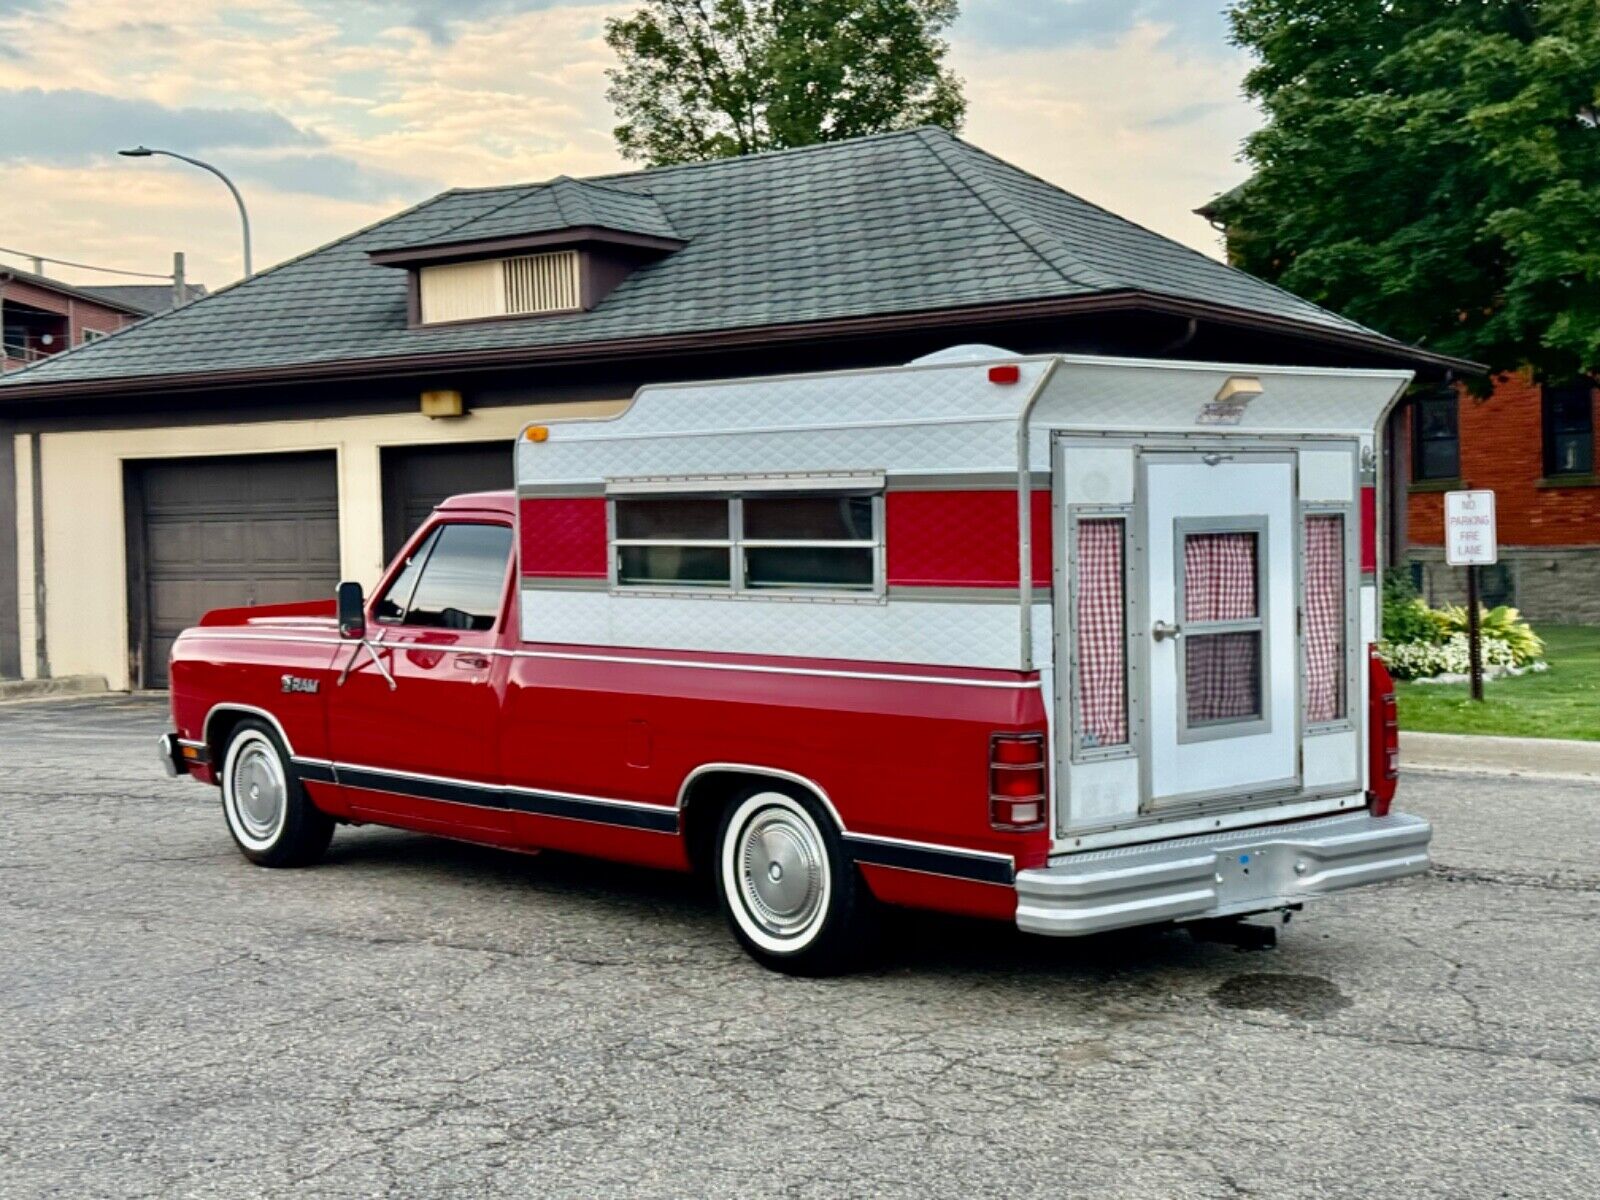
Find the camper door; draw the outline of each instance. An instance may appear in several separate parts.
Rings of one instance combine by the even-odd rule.
[[[1139,514],[1143,585],[1134,595],[1145,665],[1147,739],[1142,789],[1151,809],[1299,790],[1300,782],[1297,519],[1294,453],[1209,452],[1141,453],[1139,463]]]

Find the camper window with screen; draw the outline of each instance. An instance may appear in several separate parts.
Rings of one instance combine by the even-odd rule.
[[[834,494],[781,494],[722,497],[650,496],[613,498],[612,524],[616,583],[622,588],[693,588],[781,594],[846,593],[881,594],[880,561],[881,495],[853,492]]]
[[[1261,721],[1265,712],[1263,680],[1264,621],[1262,617],[1260,580],[1262,528],[1202,528],[1180,521],[1180,581],[1184,636],[1179,648],[1184,657],[1182,680],[1188,729]]]

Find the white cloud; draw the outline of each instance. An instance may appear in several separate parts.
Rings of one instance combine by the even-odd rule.
[[[959,40],[953,46],[955,67],[965,80],[970,114],[963,135],[985,149],[1091,201],[1169,237],[1220,258],[1219,237],[1193,209],[1247,176],[1236,156],[1243,137],[1259,124],[1259,117],[1239,91],[1247,60],[1225,45],[1206,56],[1172,40],[1163,26],[1143,23],[1114,40],[1032,49],[1003,48]]]
[[[205,155],[236,171],[251,208],[258,266],[301,253],[441,189],[596,173],[624,168],[612,142],[604,74],[613,59],[601,36],[605,17],[632,10],[633,0],[486,0],[453,10],[446,37],[417,19],[418,5],[406,0],[142,0],[136,8],[97,0],[56,0],[0,11],[0,88],[76,89],[166,109],[243,109],[274,115],[319,143],[315,152],[225,148]],[[1245,60],[1225,44],[1205,46],[1194,25],[1157,24],[1175,0],[1140,0],[1140,23],[1112,22],[1092,36],[1014,39],[996,36],[1006,1],[987,4],[987,23],[957,24],[953,38],[955,67],[965,77],[970,105],[966,136],[992,152],[1148,226],[1216,255],[1216,237],[1190,209],[1244,177],[1234,154],[1256,117],[1237,93]],[[109,145],[101,161],[8,166],[0,200],[0,242],[44,253],[142,269],[164,270],[174,248],[188,251],[191,277],[218,286],[238,274],[237,218],[221,185],[181,165],[116,160]]]

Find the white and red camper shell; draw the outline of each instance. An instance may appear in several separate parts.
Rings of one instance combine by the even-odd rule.
[[[1310,895],[1425,870],[1428,824],[1372,803],[1368,649],[1377,637],[1377,429],[1412,378],[1402,371],[1293,368],[1056,355],[1019,357],[991,347],[961,347],[899,368],[643,388],[620,416],[531,426],[517,446],[521,630],[537,642],[680,653],[761,655],[1014,673],[1044,695],[1049,726],[1048,865],[1016,873],[1019,925],[1042,932],[1067,933],[1287,907]],[[763,497],[835,498],[817,529],[773,528]]]

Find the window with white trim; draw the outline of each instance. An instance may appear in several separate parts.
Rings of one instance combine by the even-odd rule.
[[[881,551],[882,493],[851,491],[730,495],[649,495],[612,497],[611,523],[614,578],[618,588],[714,590],[770,594],[881,594],[882,589]]]

